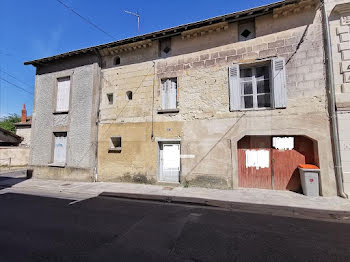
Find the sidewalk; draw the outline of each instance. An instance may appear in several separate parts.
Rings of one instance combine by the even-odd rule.
[[[224,190],[191,187],[187,188],[182,187],[125,183],[99,182],[95,183],[89,182],[80,182],[53,180],[31,179],[26,179],[24,170],[19,170],[6,173],[0,173],[0,194],[9,193],[17,193],[34,195],[46,197],[69,199],[73,201],[80,201],[98,196],[124,198],[140,200],[147,200],[165,202],[179,203],[191,205],[198,205],[222,208],[229,210],[252,212],[256,212],[275,215],[292,216],[307,218],[334,219],[346,220],[350,222],[350,200],[337,197],[309,197],[289,191],[276,191],[260,189],[246,189]]]

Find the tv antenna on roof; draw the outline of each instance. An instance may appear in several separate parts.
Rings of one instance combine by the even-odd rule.
[[[137,33],[139,36],[139,26],[140,16],[138,12],[136,12],[136,13],[125,10],[124,11],[124,12],[135,16],[137,17]]]

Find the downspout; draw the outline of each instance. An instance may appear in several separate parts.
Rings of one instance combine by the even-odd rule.
[[[95,155],[96,161],[95,159],[94,178],[94,182],[97,182],[98,180],[98,136],[100,117],[100,106],[101,88],[102,74],[101,70],[102,66],[102,58],[98,50],[96,49],[94,49],[94,51],[98,59],[98,67],[100,71],[99,74],[98,84],[97,101],[96,123],[96,144]]]
[[[321,3],[323,27],[324,33],[325,48],[326,70],[328,90],[329,94],[329,112],[332,132],[331,137],[334,155],[335,171],[337,186],[338,195],[344,198],[348,198],[348,195],[344,192],[343,177],[342,165],[341,161],[340,146],[338,130],[338,120],[336,110],[336,103],[334,81],[333,59],[330,38],[330,33],[328,17],[326,8],[324,0],[320,0]]]

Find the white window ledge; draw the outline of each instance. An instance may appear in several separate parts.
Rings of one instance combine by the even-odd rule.
[[[109,148],[108,151],[110,153],[120,153],[122,149],[121,147],[116,147],[114,148]]]
[[[53,114],[67,114],[70,112],[68,111],[57,111],[53,112]]]
[[[158,110],[158,114],[175,113],[178,113],[179,111],[179,109],[177,108],[175,109],[160,109]]]
[[[66,164],[64,163],[51,163],[47,165],[50,167],[62,167],[62,168],[66,166]]]

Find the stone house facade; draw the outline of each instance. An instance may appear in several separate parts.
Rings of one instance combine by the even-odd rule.
[[[48,58],[26,62],[37,67],[35,99],[33,122],[31,163],[34,168],[34,175],[56,178],[82,179],[166,184],[170,183],[218,188],[252,187],[298,191],[300,187],[297,170],[298,163],[319,165],[321,192],[324,196],[336,195],[337,191],[333,160],[328,108],[327,87],[321,12],[319,2],[312,0],[286,1],[193,23],[103,45],[74,51]],[[58,82],[66,79],[70,80],[69,112],[55,112]],[[62,165],[53,162],[56,132],[59,144],[64,146],[66,154]]]
[[[345,193],[350,194],[350,5],[349,1],[341,1],[329,1],[328,3],[327,10],[329,10],[329,20],[331,36],[334,70],[334,79],[336,91],[336,102],[339,132],[343,177]]]

